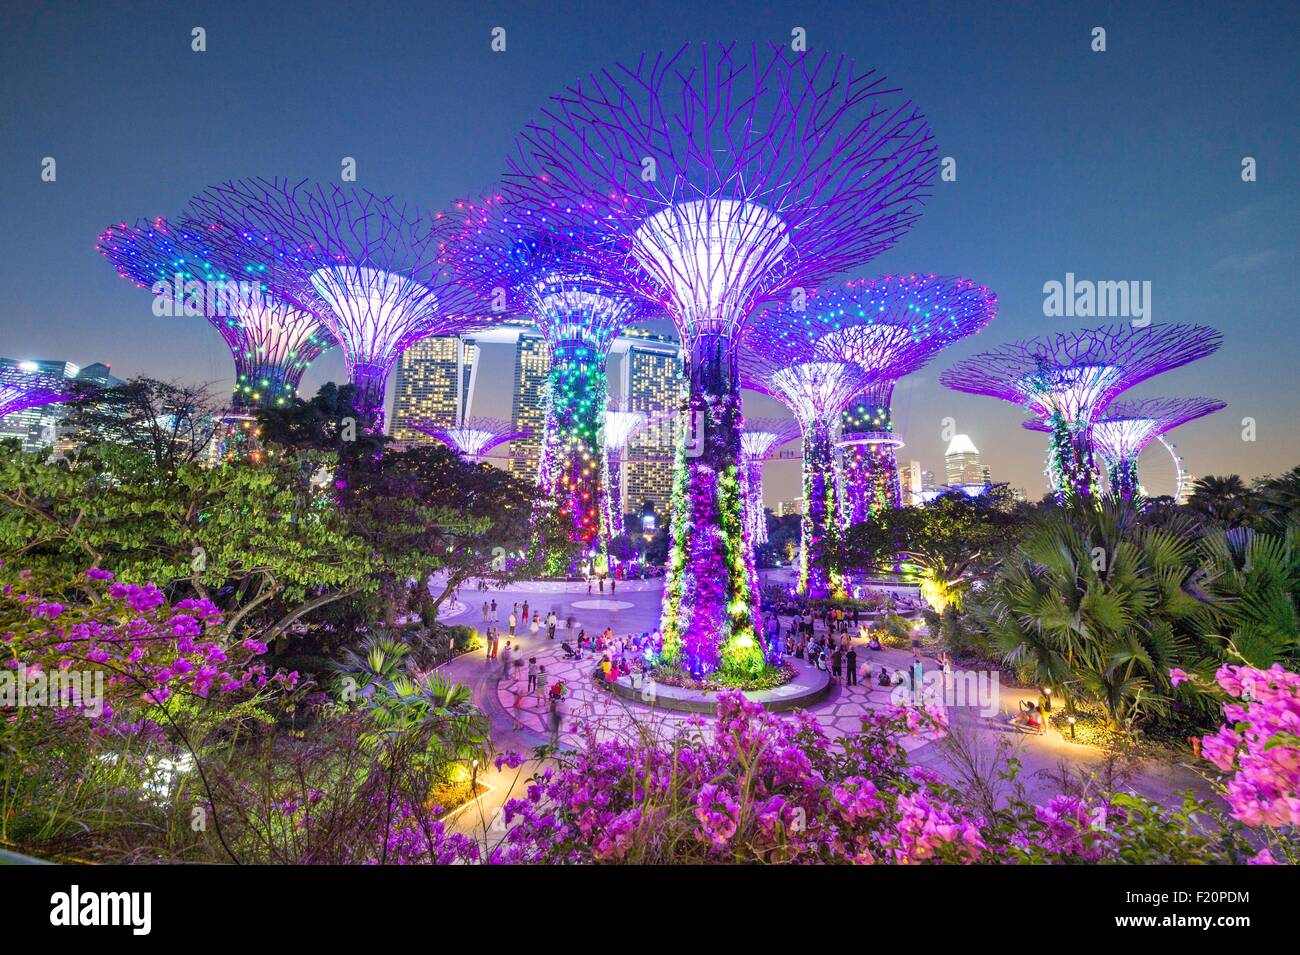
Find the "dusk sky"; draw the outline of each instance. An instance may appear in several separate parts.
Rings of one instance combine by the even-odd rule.
[[[659,3],[632,3],[305,3],[268,11],[261,3],[4,4],[0,16],[0,271],[0,356],[110,363],[115,373],[230,384],[230,358],[219,335],[200,319],[153,318],[148,295],[121,279],[95,251],[95,238],[108,224],[177,212],[192,194],[231,177],[258,175],[338,181],[342,157],[356,157],[359,186],[435,207],[492,186],[514,136],[551,95],[590,69],[691,41],[783,41],[803,26],[811,48],[845,53],[882,72],[914,98],[932,124],[940,155],[956,159],[957,181],[937,183],[920,222],[894,249],[854,274],[913,271],[963,275],[991,287],[1001,299],[1000,315],[985,331],[942,354],[896,392],[895,423],[909,444],[899,455],[941,472],[943,418],[971,436],[995,478],[1043,495],[1045,437],[1019,428],[1024,415],[1007,403],[943,390],[937,375],[955,361],[1006,341],[1103,321],[1044,316],[1044,283],[1066,279],[1151,282],[1151,321],[1206,323],[1223,331],[1220,353],[1138,387],[1133,395],[1208,395],[1228,401],[1228,409],[1172,433],[1191,473],[1260,476],[1300,465],[1300,367],[1296,299],[1300,260],[1299,4],[1291,3]],[[343,375],[342,359],[330,352],[307,375],[302,392]],[[770,469],[769,501],[796,495],[793,464]],[[486,358],[485,379],[509,382],[510,353],[500,349]],[[504,384],[495,397],[481,391],[477,413],[509,410]],[[190,51],[194,26],[207,30],[207,53]],[[489,49],[493,27],[506,29],[506,52]],[[57,160],[57,181],[41,181],[43,157]],[[1091,50],[1092,28],[1106,29],[1106,52]],[[1257,162],[1257,182],[1242,181],[1243,157]],[[1255,419],[1257,441],[1242,441],[1243,418]],[[771,414],[771,403],[755,401],[751,411]]]

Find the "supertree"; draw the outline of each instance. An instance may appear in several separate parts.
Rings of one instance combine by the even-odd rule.
[[[610,538],[622,535],[625,530],[624,522],[626,505],[624,498],[622,472],[624,459],[630,439],[649,423],[649,416],[644,412],[621,409],[607,409],[605,417],[604,433],[603,498],[603,519],[606,536]]]
[[[448,215],[456,227],[444,261],[459,281],[477,292],[479,309],[525,315],[535,322],[546,343],[549,357],[545,416],[537,474],[547,507],[557,507],[571,530],[571,540],[586,547],[603,546],[609,524],[603,512],[607,502],[603,489],[608,386],[605,368],[611,346],[626,325],[652,316],[657,309],[652,300],[640,295],[623,282],[625,254],[599,233],[561,234],[530,216],[519,216],[497,195],[458,202]]]
[[[1145,398],[1117,400],[1092,422],[1090,433],[1091,443],[1105,465],[1109,490],[1126,500],[1139,500],[1138,459],[1145,448],[1153,441],[1180,425],[1223,409],[1226,402],[1204,397],[1184,398]],[[1023,424],[1028,429],[1051,433],[1051,420],[1031,419]]]
[[[876,378],[844,411],[840,438],[845,484],[845,522],[858,524],[883,509],[901,507],[901,493],[897,471],[896,450],[904,444],[893,426],[891,407],[893,391],[898,380],[924,366],[943,348],[982,329],[997,315],[997,296],[979,284],[956,276],[916,275],[890,275],[855,281],[813,298],[813,312],[826,318],[839,330],[824,343],[832,354],[876,372]]]
[[[747,418],[741,436],[741,487],[744,504],[745,530],[752,546],[757,547],[768,542],[767,523],[763,500],[763,472],[765,463],[776,450],[800,436],[799,423],[793,419],[769,417]]]
[[[60,376],[37,372],[24,371],[20,364],[0,367],[0,418],[31,408],[75,400],[80,394],[73,382]]]
[[[793,53],[777,43],[764,48],[723,44],[683,47],[594,72],[553,98],[541,120],[526,127],[509,162],[505,193],[518,212],[567,230],[605,235],[641,269],[629,272],[628,283],[644,282],[674,323],[682,341],[686,392],[672,502],[671,535],[661,618],[662,661],[701,676],[722,667],[742,674],[760,671],[767,657],[757,618],[753,555],[745,545],[739,487],[741,404],[736,354],[737,339],[758,304],[790,295],[869,260],[892,245],[916,220],[924,190],[933,177],[937,157],[923,115],[875,72],[859,73],[849,59],[820,53]]]
[[[1008,344],[957,364],[943,373],[940,381],[951,389],[996,397],[1021,405],[1046,421],[1050,429],[1049,471],[1062,504],[1094,501],[1097,494],[1098,477],[1090,433],[1092,423],[1121,392],[1157,374],[1214,353],[1223,338],[1213,327],[1190,325],[1155,325],[1139,327],[1119,324],[1066,332]]]
[[[797,590],[800,594],[820,598],[846,596],[844,569],[827,565],[842,541],[841,504],[842,479],[834,451],[840,428],[840,417],[851,400],[871,383],[875,373],[863,366],[829,353],[823,345],[829,334],[842,337],[846,330],[833,331],[828,316],[809,318],[804,313],[783,309],[746,335],[741,374],[744,385],[782,401],[797,421],[802,435],[804,504]]]
[[[305,370],[333,341],[317,316],[272,295],[260,279],[240,269],[241,277],[233,277],[214,250],[205,229],[182,222],[172,223],[161,217],[112,226],[99,236],[97,250],[114,265],[119,274],[166,301],[171,314],[203,317],[223,336],[236,366],[232,407],[237,414],[259,406],[277,406],[294,396]]]
[[[531,433],[526,429],[516,428],[511,422],[489,417],[471,417],[458,424],[450,425],[444,422],[427,419],[417,419],[409,422],[409,427],[436,439],[454,450],[468,463],[476,463],[490,450],[504,443],[526,437]]]
[[[474,310],[477,303],[471,291],[455,282],[440,263],[452,225],[449,219],[359,188],[250,177],[212,187],[190,201],[192,217],[229,271],[261,278],[273,295],[321,317],[343,350],[359,418],[375,431],[382,431],[386,381],[403,350],[429,336],[458,334],[489,323]]]

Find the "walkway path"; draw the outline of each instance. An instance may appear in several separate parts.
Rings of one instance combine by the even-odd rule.
[[[489,601],[488,619],[505,635],[511,608],[528,600],[530,613],[555,611],[559,622],[556,639],[548,641],[543,626],[536,635],[520,621],[513,642],[525,663],[503,679],[501,660],[489,661],[482,650],[463,655],[440,669],[451,678],[470,687],[475,701],[491,719],[493,743],[499,752],[515,751],[527,756],[549,740],[547,702],[526,691],[527,660],[534,656],[549,680],[564,679],[569,692],[561,707],[561,747],[579,746],[579,722],[591,724],[599,736],[671,732],[693,715],[629,703],[595,687],[590,675],[596,663],[589,655],[581,661],[565,660],[558,646],[565,635],[565,618],[572,612],[578,626],[599,634],[608,626],[617,635],[652,631],[658,624],[659,592],[641,591],[589,596],[578,586],[571,593],[561,594],[462,590],[457,598],[467,609],[444,622],[474,626],[482,635],[488,625],[481,606]],[[1045,802],[1062,790],[1062,773],[1104,774],[1109,770],[1102,750],[1065,741],[1054,730],[1041,736],[1022,733],[997,718],[986,718],[973,707],[949,707],[950,723],[985,759],[998,752],[1021,760],[1020,781],[1031,801]],[[862,713],[889,705],[889,690],[868,684],[836,687],[809,710],[833,741],[857,730]],[[536,764],[531,761],[516,771],[482,767],[478,778],[492,790],[456,817],[455,828],[468,833],[491,826],[505,800],[519,797]],[[1186,788],[1207,794],[1210,786],[1193,770],[1181,765],[1149,761],[1131,770],[1124,785],[1139,794],[1170,803]],[[953,783],[961,781],[945,746],[915,738],[903,742],[916,764],[926,766]],[[859,646],[859,665],[907,670],[913,655],[904,651],[866,652]],[[1014,713],[1018,700],[1031,691],[1001,688],[1001,710]],[[925,660],[927,671],[937,667],[934,660]],[[493,599],[498,606],[494,615],[489,608]]]

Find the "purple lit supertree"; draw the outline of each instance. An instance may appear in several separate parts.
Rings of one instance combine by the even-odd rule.
[[[799,424],[803,448],[803,484],[804,499],[797,593],[817,598],[846,596],[844,569],[828,566],[825,559],[836,554],[842,539],[841,506],[842,479],[834,451],[842,413],[854,397],[871,383],[875,373],[866,367],[831,353],[823,344],[830,336],[841,337],[851,329],[834,330],[829,314],[815,316],[786,309],[772,314],[746,336],[741,371],[743,385],[782,401]]]
[[[56,375],[24,370],[21,364],[0,367],[0,418],[32,408],[75,400],[79,396],[73,381]]]
[[[440,262],[451,230],[449,219],[358,188],[251,177],[214,186],[190,201],[192,217],[229,271],[261,279],[275,296],[320,316],[343,350],[359,418],[375,431],[382,431],[386,382],[402,351],[425,337],[458,334],[489,323],[475,312],[475,295],[452,279]]]
[[[893,428],[891,404],[896,381],[924,366],[943,348],[984,328],[997,315],[997,297],[985,287],[958,276],[912,275],[857,280],[813,298],[810,309],[840,330],[828,338],[825,345],[835,357],[852,361],[878,375],[844,410],[840,439],[845,483],[845,520],[850,524],[861,522],[883,509],[901,507],[901,492],[897,471],[896,450],[904,444]]]
[[[1226,402],[1204,397],[1185,398],[1145,398],[1117,400],[1092,421],[1090,432],[1091,443],[1104,464],[1110,493],[1141,503],[1141,494],[1138,476],[1138,458],[1150,443],[1169,431],[1185,423],[1226,408]],[[1050,420],[1032,419],[1023,423],[1027,429],[1052,433]]]
[[[121,276],[154,293],[164,314],[202,316],[223,336],[235,363],[235,382],[232,404],[235,412],[246,412],[256,406],[277,406],[294,396],[307,366],[334,342],[317,316],[273,297],[259,278],[241,269],[242,277],[232,277],[200,226],[158,218],[111,226],[99,238],[97,250],[114,265]]]
[[[736,351],[739,336],[757,305],[789,295],[867,261],[892,245],[913,223],[937,162],[928,127],[917,109],[875,72],[858,73],[850,59],[825,54],[792,52],[777,43],[765,48],[722,44],[683,47],[590,74],[552,99],[541,120],[526,127],[511,158],[504,192],[515,210],[563,231],[601,234],[641,269],[629,271],[628,283],[644,284],[674,323],[682,341],[687,392],[672,501],[671,535],[661,619],[662,661],[699,677],[718,669],[750,675],[763,669],[768,656],[757,618],[756,571],[744,534],[739,478],[742,415]]]
[[[602,517],[606,535],[609,539],[625,533],[625,513],[624,486],[622,473],[625,454],[631,438],[647,425],[650,419],[645,412],[618,409],[608,409],[605,415],[604,436],[604,448]]]
[[[1023,406],[1047,422],[1050,429],[1049,471],[1062,504],[1096,501],[1098,477],[1090,432],[1092,423],[1121,392],[1155,375],[1209,355],[1219,348],[1223,336],[1211,327],[1192,325],[1155,325],[1140,327],[1120,324],[1060,333],[1008,344],[959,363],[941,374],[941,383],[955,390],[995,397]]]
[[[489,417],[471,417],[458,424],[452,425],[429,419],[417,419],[409,422],[409,427],[436,439],[454,450],[469,463],[476,463],[490,450],[504,443],[528,437],[531,432],[527,429],[516,428],[511,422]]]
[[[767,523],[763,500],[763,472],[765,463],[776,450],[800,436],[800,424],[793,419],[769,417],[747,418],[741,436],[741,460],[740,475],[746,533],[752,546],[757,547],[768,542]]]
[[[538,473],[547,507],[558,507],[575,543],[603,550],[609,525],[603,512],[608,502],[603,490],[607,396],[606,361],[615,339],[628,324],[651,317],[657,309],[652,300],[634,292],[625,281],[624,256],[608,238],[594,233],[560,235],[531,216],[519,216],[499,196],[489,195],[474,201],[459,201],[448,215],[456,228],[444,260],[458,281],[477,291],[479,309],[525,315],[536,323],[547,346],[549,361],[545,414]]]

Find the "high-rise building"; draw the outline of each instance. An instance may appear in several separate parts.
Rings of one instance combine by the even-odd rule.
[[[529,480],[536,479],[541,441],[545,425],[545,407],[550,359],[545,341],[540,334],[524,332],[519,334],[515,347],[514,381],[512,411],[512,424],[516,430],[528,430],[529,436],[512,442],[509,470],[518,477]]]
[[[621,392],[626,410],[645,413],[649,424],[630,439],[624,462],[624,500],[629,511],[640,513],[648,501],[662,520],[668,513],[672,487],[674,448],[674,425],[681,398],[682,364],[679,344],[673,338],[645,333],[631,333],[616,342],[615,353],[622,352]]]
[[[778,502],[774,512],[775,516],[782,517],[793,515],[798,516],[802,516],[804,512],[804,498],[801,496],[790,500]]]
[[[403,352],[396,371],[394,403],[390,435],[397,441],[414,443],[429,443],[435,440],[409,426],[412,420],[425,419],[451,426],[469,416],[480,351],[478,343],[471,338],[460,338],[453,336],[436,336],[421,340]]]
[[[60,440],[59,423],[67,412],[67,404],[56,403],[21,410],[0,419],[0,438],[16,438],[22,441],[24,451],[32,452],[44,448],[57,447]],[[52,360],[20,360],[0,358],[0,367],[17,367],[26,372],[43,374],[70,379],[100,387],[113,387],[124,383],[111,374],[110,366],[96,362],[81,368],[72,362]]]
[[[918,461],[911,460],[899,467],[898,471],[902,503],[906,506],[919,506],[924,503],[923,492],[924,488],[922,467]]]
[[[986,482],[986,472],[981,465],[979,452],[967,434],[957,434],[952,439],[945,453],[945,462],[946,482],[949,486],[957,487],[983,486]]]

